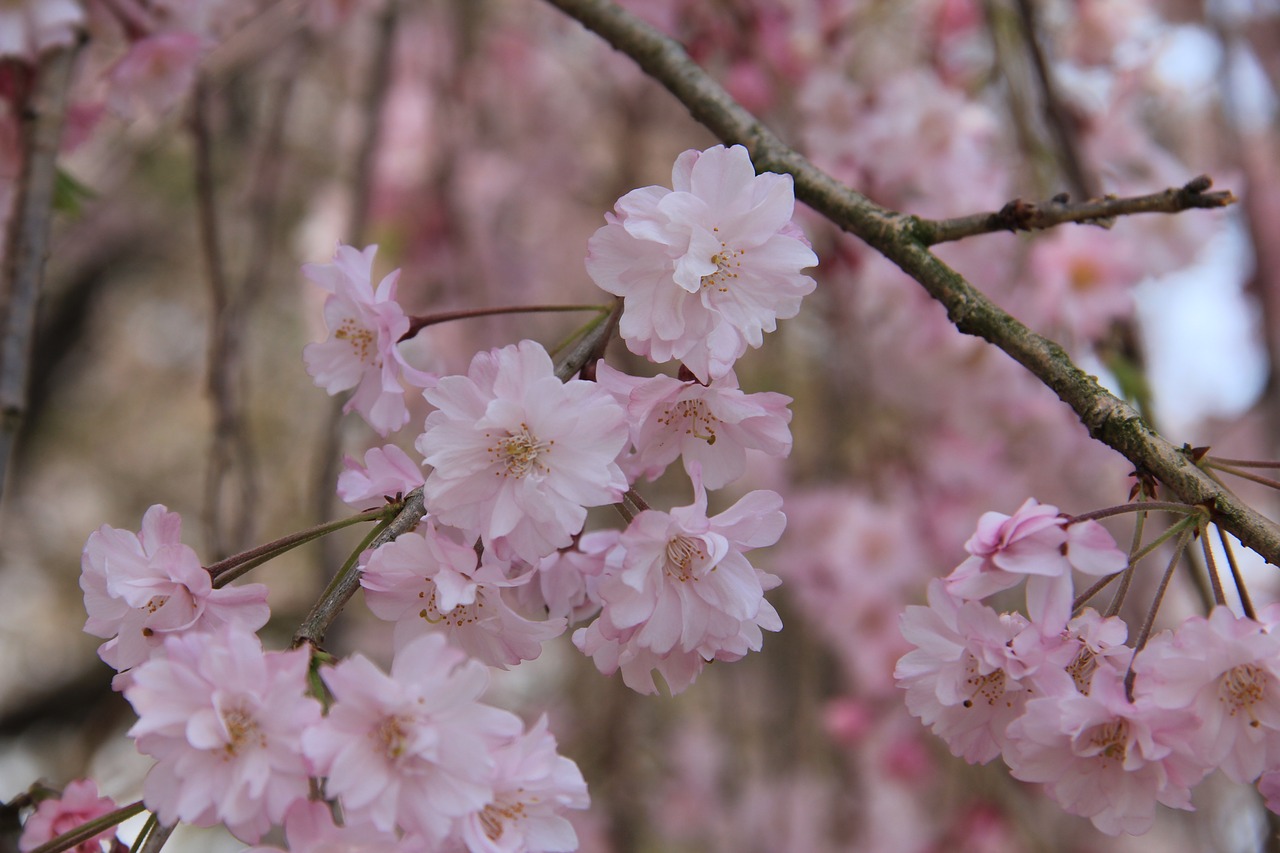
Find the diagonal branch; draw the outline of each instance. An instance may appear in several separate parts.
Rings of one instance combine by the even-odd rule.
[[[1209,478],[1179,448],[1152,430],[1134,409],[1101,386],[1096,379],[1075,366],[1061,346],[1037,334],[1005,312],[930,252],[917,231],[920,220],[884,208],[832,178],[788,146],[728,95],[726,91],[691,60],[681,46],[608,0],[547,0],[635,60],[642,69],[672,92],[695,118],[725,142],[745,145],[758,169],[793,175],[798,198],[893,261],[947,309],[948,316],[961,332],[984,338],[1020,363],[1070,405],[1092,436],[1126,456],[1141,471],[1157,478],[1183,502],[1206,506],[1213,520],[1272,563],[1280,566],[1280,528]]]

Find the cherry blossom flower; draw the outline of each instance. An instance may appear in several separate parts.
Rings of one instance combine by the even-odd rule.
[[[388,498],[406,494],[423,484],[424,479],[420,466],[396,445],[386,445],[369,449],[365,454],[363,466],[349,455],[344,460],[344,471],[340,473],[337,486],[338,495],[342,501],[356,508],[372,508],[383,505]]]
[[[435,377],[409,365],[396,344],[409,329],[409,319],[395,300],[399,269],[384,277],[375,290],[372,284],[372,266],[377,247],[373,244],[362,251],[340,244],[331,263],[303,265],[303,275],[330,293],[325,302],[324,314],[331,336],[326,341],[307,345],[303,353],[307,369],[317,384],[332,395],[344,390],[356,389],[343,411],[357,410],[381,436],[402,428],[409,420],[402,381],[418,387],[428,387]]]
[[[802,232],[791,221],[794,199],[791,176],[768,173],[757,175],[744,146],[716,146],[705,151],[688,150],[677,158],[672,175],[673,191],[653,185],[626,194],[588,243],[587,272],[603,290],[625,298],[619,331],[631,351],[660,363],[678,358],[703,382],[725,375],[747,348],[762,346],[764,332],[776,330],[776,320],[795,317],[803,297],[813,291],[816,283],[799,271],[818,262]]]
[[[947,743],[953,755],[972,763],[985,763],[998,756],[1006,743],[1005,728],[1021,715],[1033,686],[1027,677],[1036,672],[1039,661],[1021,659],[1013,642],[1030,624],[1018,614],[1001,614],[975,601],[963,601],[950,594],[941,580],[933,580],[928,587],[928,606],[909,605],[902,618],[902,633],[916,648],[902,657],[894,671],[898,686],[905,689],[907,709]]]
[[[326,793],[342,802],[343,814],[357,823],[366,822],[385,832],[398,826],[435,844],[447,837],[456,819],[484,809],[494,798],[492,749],[520,733],[523,727],[515,716],[477,701],[489,682],[485,666],[447,645],[444,635],[432,633],[418,637],[397,651],[389,677],[358,654],[321,673],[335,700],[327,716],[303,735],[304,749],[319,775],[327,776]]]
[[[771,491],[753,491],[724,512],[708,519],[706,496],[696,463],[693,472],[695,503],[666,513],[647,509],[636,516],[607,557],[606,574],[597,587],[603,610],[594,623],[574,633],[573,641],[607,675],[621,668],[625,684],[642,693],[657,692],[651,671],[657,668],[673,693],[690,685],[707,660],[736,660],[762,647],[762,630],[780,631],[781,619],[762,594],[778,585],[778,579],[751,566],[744,552],[776,543],[785,525],[780,496]]]
[[[100,796],[96,783],[90,779],[72,781],[67,784],[60,797],[42,800],[33,814],[27,818],[17,848],[25,853],[63,834],[116,810],[117,806],[112,799]],[[115,827],[110,827],[69,849],[74,853],[100,853],[103,842],[110,842],[115,836]]]
[[[1069,687],[1061,693],[1029,700],[1021,717],[1009,724],[1004,755],[1014,777],[1024,781],[1045,783],[1048,794],[1067,812],[1088,817],[1099,830],[1110,835],[1144,833],[1152,827],[1157,802],[1176,808],[1191,810],[1190,789],[1212,769],[1185,752],[1185,745],[1200,723],[1190,711],[1159,708],[1149,697],[1138,695],[1132,704],[1126,696],[1121,670],[1100,666],[1093,678],[1089,695],[1082,695]]]
[[[1208,618],[1192,617],[1181,624],[1174,633],[1155,637],[1133,661],[1141,692],[1162,708],[1192,710],[1202,723],[1189,739],[1190,748],[1205,765],[1220,767],[1229,778],[1240,783],[1252,783],[1263,771],[1280,765],[1280,636],[1265,632],[1259,622],[1235,616],[1227,607],[1216,607]]]
[[[124,694],[140,717],[129,732],[140,751],[159,760],[144,782],[144,801],[166,824],[180,820],[202,826],[223,822],[240,839],[253,843],[297,801],[308,797],[311,769],[301,752],[301,731],[320,720],[320,703],[307,695],[309,651],[263,652],[256,635],[227,627],[216,633],[190,633],[165,639],[165,656],[154,658],[138,668]]]
[[[634,642],[662,655],[677,647],[685,654],[723,638],[737,637],[742,622],[754,620],[762,607],[764,589],[760,575],[743,554],[751,549],[775,544],[786,524],[780,495],[770,491],[754,491],[714,518],[707,518],[707,493],[694,466],[694,504],[667,512],[644,510],[634,518],[607,559],[612,575],[600,583],[599,594],[603,604],[602,618],[618,629],[641,626]]]
[[[396,622],[396,642],[399,647],[421,632],[443,628],[450,640],[469,655],[489,665],[504,668],[539,657],[543,643],[565,632],[564,618],[530,621],[511,609],[503,599],[503,589],[529,579],[508,580],[505,566],[488,558],[478,566],[475,549],[455,542],[428,525],[419,532],[409,532],[372,552],[360,578],[370,610],[378,617]]]
[[[480,535],[486,549],[496,548],[501,558],[515,556],[532,563],[569,544],[584,524],[587,508],[618,502],[629,484],[615,460],[628,440],[624,413],[609,394],[594,383],[581,380],[560,381],[544,348],[529,340],[474,356],[467,375],[445,377],[424,395],[438,409],[427,416],[426,429],[415,445],[432,467],[423,490],[427,508],[439,521]]]
[[[15,57],[33,62],[41,52],[52,47],[71,44],[84,20],[84,11],[76,0],[10,0],[0,4],[0,57]]]
[[[259,584],[214,589],[209,573],[202,567],[193,549],[181,543],[181,517],[156,504],[147,510],[139,533],[104,526],[89,536],[83,552],[81,581],[88,618],[83,630],[92,635],[110,639],[99,647],[99,657],[120,672],[146,661],[169,635],[196,629],[206,630],[233,624],[247,631],[257,631],[269,618],[266,586]],[[125,683],[117,679],[117,689]]]
[[[776,457],[787,457],[791,448],[789,397],[771,392],[747,394],[740,390],[733,370],[705,385],[695,381],[685,382],[661,375],[646,379],[629,376],[602,363],[597,368],[597,382],[612,393],[627,410],[635,456],[627,461],[628,472],[654,480],[680,455],[687,472],[694,463],[700,464],[705,487],[716,490],[739,478],[746,469],[746,449],[755,449]]]
[[[557,754],[555,738],[547,731],[547,719],[543,715],[532,729],[494,749],[493,799],[482,808],[458,821],[457,836],[471,853],[514,853],[518,851],[543,851],[553,853],[576,850],[579,844],[573,827],[560,813],[566,809],[585,809],[589,804],[586,784],[579,769],[571,760]]]
[[[1123,570],[1128,562],[1127,555],[1119,549],[1105,528],[1092,520],[1072,524],[1053,506],[1040,504],[1031,497],[1010,517],[998,512],[984,512],[974,534],[964,546],[971,555],[945,579],[949,592],[967,599],[979,599],[1014,586],[1027,577],[1027,615],[1046,633],[1056,633],[1064,627],[1070,616],[1073,588],[1071,568],[1093,575],[1106,575]]]

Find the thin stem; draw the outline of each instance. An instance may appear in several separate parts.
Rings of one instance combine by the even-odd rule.
[[[339,572],[295,633],[292,644],[296,647],[308,643],[315,647],[320,645],[329,626],[359,586],[360,572],[345,567]],[[364,550],[377,548],[415,527],[425,514],[422,489],[418,488],[406,496],[403,506],[395,518],[380,525],[353,556],[357,559]],[[347,561],[353,566],[355,561]]]
[[[1145,618],[1136,641],[1133,655],[1124,680],[1127,698],[1132,702],[1135,673],[1133,669],[1133,662],[1146,645],[1162,600],[1176,565],[1182,557],[1188,540],[1191,534],[1191,528],[1184,526],[1175,545],[1173,554],[1161,579],[1151,606]]]
[[[1189,516],[1176,522],[1133,556],[1130,560],[1131,564],[1135,564],[1171,538],[1197,525],[1197,518]]]
[[[137,801],[87,822],[54,838],[32,849],[27,853],[57,853],[68,850],[107,829],[143,812],[146,808],[142,801]]]
[[[1091,599],[1114,581],[1115,579],[1120,577],[1131,569],[1127,566],[1126,569],[1103,577],[1088,588],[1075,599],[1072,606],[1072,615],[1076,616]]]
[[[366,521],[376,521],[387,516],[387,508],[383,507],[366,511],[350,517],[317,525],[232,556],[206,567],[218,588],[243,575],[247,570],[305,543],[338,530]]]
[[[1236,459],[1212,456],[1206,456],[1203,461],[1228,466],[1233,466],[1249,468],[1280,469],[1280,461],[1266,460],[1248,460]]]
[[[594,324],[570,350],[557,358],[555,372],[557,377],[565,381],[579,373],[587,364],[595,361],[602,357],[605,349],[616,327],[622,311],[622,301],[619,297],[614,303],[609,313],[601,321],[598,317]]]
[[[1215,462],[1207,464],[1207,467],[1222,471],[1265,486],[1275,489],[1280,489],[1280,480],[1269,478],[1226,465]]]
[[[611,310],[609,305],[574,305],[504,306],[461,310],[424,315],[411,316],[409,330],[398,340],[402,342],[413,338],[421,329],[434,325],[459,320],[501,315],[537,313],[555,313],[593,311],[603,314]]]
[[[1121,583],[1106,611],[1105,617],[1117,616],[1126,597],[1136,571],[1137,557],[1145,527],[1148,514],[1139,512],[1135,520],[1135,527],[1129,551],[1128,565],[1124,571]]]
[[[1224,591],[1219,574],[1218,567],[1207,538],[1207,524],[1200,529],[1200,540],[1206,563],[1206,567],[1212,590],[1214,604],[1218,606],[1226,606],[1226,600]]]
[[[1256,613],[1245,584],[1229,540],[1222,528],[1215,526],[1227,560],[1236,589],[1240,599],[1243,611],[1248,618],[1256,620]]]
[[[1143,513],[1149,510],[1163,510],[1183,514],[1190,514],[1200,512],[1198,508],[1184,503],[1163,501],[1139,501],[1100,509],[1074,516],[1069,517],[1067,521],[1068,525],[1090,520],[1095,520],[1132,512],[1137,513]]]
[[[149,831],[140,845],[135,842],[134,853],[159,853],[176,828],[177,824],[167,825],[160,825],[153,815],[149,824],[154,823]]]

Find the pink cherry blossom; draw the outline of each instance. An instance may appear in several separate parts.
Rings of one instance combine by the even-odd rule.
[[[368,822],[384,832],[398,828],[420,835],[433,845],[450,834],[455,820],[482,809],[494,799],[492,750],[523,730],[518,717],[477,701],[489,681],[487,668],[447,645],[444,635],[433,633],[418,637],[397,651],[389,677],[359,654],[321,672],[335,700],[327,716],[303,735],[304,748],[318,775],[327,776],[326,793],[340,801],[345,816],[356,822]]]
[[[928,606],[910,605],[902,617],[902,633],[916,648],[902,657],[894,671],[898,686],[905,689],[907,709],[947,743],[953,755],[972,763],[985,763],[996,757],[1006,745],[1006,726],[1021,715],[1032,688],[1029,676],[1036,672],[1038,661],[1019,658],[1014,641],[1029,625],[1019,614],[1001,614],[975,601],[963,601],[950,594],[941,580],[933,580],[928,587]]]
[[[741,623],[755,620],[765,598],[761,575],[745,557],[746,551],[776,543],[786,524],[780,495],[767,491],[752,492],[715,517],[708,518],[706,492],[694,467],[694,504],[670,511],[645,510],[634,518],[607,559],[611,576],[601,582],[598,593],[603,603],[602,618],[617,629],[640,627],[633,641],[661,655],[678,648],[685,653],[715,645],[719,639],[738,637]]]
[[[375,290],[372,284],[372,265],[377,248],[374,244],[361,251],[340,244],[331,263],[303,265],[303,275],[328,292],[323,311],[331,336],[326,341],[306,346],[303,353],[309,375],[331,395],[355,388],[343,411],[357,410],[381,436],[402,428],[409,420],[402,381],[422,388],[432,383],[434,377],[409,365],[396,344],[409,329],[409,319],[395,300],[399,269],[384,277]]]
[[[703,382],[725,375],[747,348],[762,346],[764,332],[776,330],[776,320],[796,316],[802,298],[813,291],[816,283],[799,271],[818,262],[805,237],[791,221],[795,201],[790,175],[757,174],[744,146],[716,146],[703,152],[688,150],[678,157],[673,169],[672,190],[652,185],[624,195],[588,244],[587,271],[603,290],[625,298],[619,330],[631,351],[660,363],[678,358]]]
[[[25,853],[63,834],[116,810],[117,806],[112,799],[100,796],[96,783],[91,778],[69,782],[59,797],[42,800],[33,814],[27,818],[17,848]],[[103,842],[110,842],[115,836],[115,827],[110,827],[69,849],[74,853],[100,853]]]
[[[520,582],[507,579],[506,566],[488,557],[478,565],[476,551],[443,535],[430,525],[417,532],[406,533],[371,553],[361,577],[367,603],[376,616],[395,622],[397,647],[423,632],[442,628],[459,648],[482,662],[503,669],[540,656],[543,643],[565,632],[565,618],[531,621],[518,614],[503,600],[503,590]]]
[[[1212,769],[1185,752],[1185,745],[1200,723],[1190,711],[1158,708],[1148,697],[1138,696],[1133,704],[1126,698],[1122,671],[1102,666],[1096,671],[1088,696],[1071,691],[1029,700],[1022,716],[1009,725],[1005,758],[1016,779],[1045,783],[1047,793],[1067,812],[1090,818],[1096,828],[1109,835],[1145,833],[1152,826],[1157,802],[1176,808],[1191,809],[1190,789]]]
[[[648,509],[636,516],[607,557],[605,577],[599,582],[598,593],[603,605],[599,617],[587,628],[576,631],[572,640],[607,675],[621,668],[625,684],[641,693],[657,692],[651,671],[657,670],[674,694],[690,685],[708,660],[735,660],[761,648],[764,630],[780,631],[781,619],[762,594],[778,585],[778,579],[753,567],[744,556],[745,551],[775,543],[786,525],[778,494],[765,491],[751,492],[727,510],[709,519],[706,514],[706,494],[694,465],[694,503],[667,513]]]
[[[267,622],[266,586],[259,584],[214,589],[209,573],[202,567],[193,549],[181,543],[181,517],[156,504],[147,510],[139,533],[104,526],[89,536],[83,551],[80,584],[85,594],[85,605],[88,616],[84,630],[91,635],[110,639],[99,647],[99,657],[120,672],[146,661],[169,635],[196,629],[206,630],[233,624],[247,631],[255,631]]]
[[[311,768],[301,752],[301,731],[320,720],[320,703],[307,695],[309,651],[265,652],[254,634],[227,627],[216,633],[190,633],[165,639],[165,656],[151,659],[136,670],[124,694],[140,718],[129,731],[140,751],[157,759],[144,784],[145,803],[167,824],[180,820],[202,826],[223,822],[240,839],[253,843],[296,802],[309,796]]]
[[[504,559],[514,556],[532,563],[569,544],[582,527],[588,508],[618,502],[629,484],[615,460],[628,440],[624,413],[608,393],[594,383],[581,380],[560,381],[544,348],[529,340],[474,356],[467,375],[445,377],[424,395],[438,409],[427,416],[426,429],[415,445],[432,467],[423,490],[428,510],[441,522],[475,533]]]
[[[787,457],[791,448],[789,397],[771,392],[747,394],[740,390],[733,370],[705,385],[695,381],[685,382],[661,375],[646,379],[629,376],[602,363],[597,367],[597,382],[612,393],[627,409],[635,455],[626,462],[629,471],[653,481],[680,455],[687,472],[695,462],[701,466],[704,483],[708,489],[719,489],[741,476],[746,467],[746,449],[755,449],[776,457]]]
[[[1128,563],[1127,555],[1117,547],[1110,534],[1095,521],[1084,521],[1070,525],[1054,506],[1040,504],[1030,497],[1011,517],[994,511],[984,513],[974,534],[964,546],[971,555],[945,579],[949,592],[967,599],[980,599],[1016,585],[1027,577],[1027,614],[1046,634],[1061,631],[1069,618],[1073,594],[1072,568],[1097,576],[1122,571]]]
[[[492,782],[495,797],[481,809],[459,820],[457,836],[471,853],[516,853],[520,851],[545,851],[549,853],[577,850],[578,842],[574,828],[560,813],[567,809],[585,809],[589,803],[586,784],[576,764],[557,753],[555,739],[548,730],[545,715],[528,731],[495,748],[492,753],[495,763]]]
[[[1280,636],[1265,632],[1260,624],[1250,619],[1236,617],[1228,608],[1219,606],[1208,617],[1193,617],[1182,623],[1172,635],[1165,634],[1149,643],[1134,661],[1140,692],[1162,708],[1192,710],[1202,723],[1189,740],[1189,747],[1206,765],[1220,767],[1229,778],[1240,783],[1251,783],[1265,770],[1280,766]]]
[[[386,445],[369,449],[365,454],[363,466],[349,455],[344,460],[344,470],[338,477],[337,492],[342,501],[356,508],[372,508],[383,505],[388,498],[406,494],[423,484],[424,478],[420,466],[396,445]]]

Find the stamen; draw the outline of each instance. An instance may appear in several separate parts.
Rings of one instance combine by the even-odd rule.
[[[968,678],[966,682],[972,689],[969,698],[962,703],[965,708],[973,707],[975,699],[984,699],[988,705],[994,707],[998,701],[1005,697],[1006,674],[1003,669],[998,669],[986,674],[979,674],[976,658],[970,655],[967,667]],[[1011,706],[1012,700],[1006,700],[1006,704]]]
[[[721,241],[719,251],[711,256],[710,260],[718,267],[715,272],[702,276],[701,285],[703,289],[714,288],[721,292],[728,292],[729,287],[733,280],[739,277],[737,270],[741,267],[740,257],[746,252],[730,248],[727,243]]]
[[[362,363],[370,363],[375,366],[381,366],[381,361],[377,347],[377,338],[375,333],[361,325],[353,318],[344,318],[341,324],[334,332],[334,337],[339,340],[344,340],[349,343]]]
[[[683,400],[663,410],[657,421],[666,426],[671,426],[682,420],[685,422],[685,434],[704,440],[710,445],[714,445],[716,441],[716,427],[721,421],[710,412],[703,400]]]
[[[699,579],[693,574],[693,565],[695,561],[705,560],[707,555],[703,549],[700,541],[682,535],[669,540],[666,547],[666,572],[672,577],[682,582]]]
[[[499,476],[509,476],[524,477],[533,472],[544,476],[549,470],[544,458],[553,448],[555,441],[541,441],[531,433],[527,424],[522,423],[518,432],[509,432],[486,449],[505,469],[494,473]],[[493,438],[492,433],[487,433],[485,438]]]
[[[1229,716],[1233,717],[1242,710],[1246,712],[1250,718],[1250,726],[1256,728],[1261,724],[1253,712],[1253,706],[1262,702],[1267,684],[1267,675],[1265,670],[1251,662],[1234,667],[1223,674],[1219,682],[1219,701],[1227,706]]]

